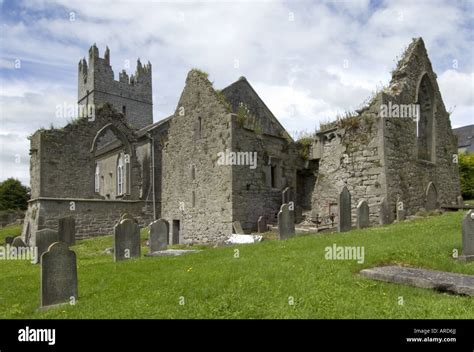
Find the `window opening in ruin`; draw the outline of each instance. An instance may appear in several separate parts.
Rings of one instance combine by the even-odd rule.
[[[100,192],[100,171],[99,164],[96,164],[95,173],[95,192]]]
[[[124,192],[124,169],[123,160],[122,156],[120,156],[118,161],[117,172],[117,191],[118,195],[122,195]]]
[[[417,104],[419,104],[419,114],[417,122],[417,139],[418,159],[429,161],[434,161],[434,131],[435,127],[434,114],[434,91],[429,77],[425,74],[421,80],[418,90],[418,99]]]

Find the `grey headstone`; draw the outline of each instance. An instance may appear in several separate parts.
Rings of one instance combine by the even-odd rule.
[[[401,221],[405,220],[406,216],[406,211],[404,207],[404,203],[400,201],[398,202],[397,203],[397,207],[396,211],[397,221]]]
[[[457,205],[460,206],[464,206],[464,201],[462,196],[460,194],[457,198]]]
[[[50,229],[43,229],[36,232],[36,245],[38,252],[37,251],[38,255],[37,263],[39,263],[41,259],[43,253],[45,253],[48,249],[50,245],[56,242],[58,242],[58,234],[57,232]]]
[[[463,219],[462,224],[462,259],[470,261],[474,260],[474,210],[471,209],[465,216]]]
[[[233,228],[235,232],[233,233],[238,234],[244,234],[244,232],[241,225],[239,221],[234,221],[233,224]]]
[[[258,233],[263,233],[268,231],[268,227],[266,217],[264,216],[260,216],[258,220],[257,226],[258,228]]]
[[[150,253],[167,249],[169,234],[169,222],[163,219],[159,219],[151,223],[149,226],[150,233],[149,242]]]
[[[345,232],[351,230],[351,194],[345,186],[339,195],[338,208],[338,232]]]
[[[290,187],[286,187],[282,192],[282,204],[287,204],[293,201],[293,196],[292,191]]]
[[[382,225],[388,224],[392,223],[392,216],[388,202],[386,198],[382,198],[380,205],[379,214],[379,223]]]
[[[50,246],[48,250],[41,256],[41,306],[48,306],[63,303],[69,303],[73,298],[75,302],[78,297],[78,290],[76,254],[68,248],[68,244],[61,242],[56,242]]]
[[[13,236],[9,236],[5,237],[5,245],[12,245],[14,238]]]
[[[22,240],[20,236],[14,238],[11,244],[12,247],[18,248],[22,247],[26,247],[26,245],[23,240]]]
[[[369,227],[369,208],[368,204],[365,200],[361,200],[363,201],[360,201],[357,207],[357,228],[365,228]]]
[[[438,194],[436,188],[432,182],[430,182],[427,187],[426,194],[426,199],[425,208],[427,211],[431,211],[436,209],[439,207],[438,200]]]
[[[117,261],[140,257],[141,250],[140,243],[140,231],[139,227],[133,220],[129,219],[123,219],[119,224],[115,225],[114,230],[114,261]]]
[[[280,210],[278,214],[278,227],[279,239],[282,240],[292,237],[295,235],[294,212],[293,210],[290,210],[289,204],[282,204]]]
[[[474,275],[469,275],[425,269],[395,266],[384,266],[361,270],[361,275],[372,279],[395,283],[408,285],[422,288],[433,289],[440,291],[463,295],[474,296]]]
[[[75,243],[75,219],[72,217],[64,217],[59,219],[58,234],[58,240],[65,243],[69,245],[74,245]]]

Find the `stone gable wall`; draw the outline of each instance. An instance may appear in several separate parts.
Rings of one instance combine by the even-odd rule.
[[[414,214],[421,208],[425,207],[425,194],[429,183],[433,181],[438,193],[438,203],[443,204],[456,204],[456,198],[460,193],[460,185],[458,164],[453,163],[453,155],[457,154],[457,145],[455,137],[452,132],[449,114],[446,110],[436,80],[436,75],[433,71],[422,40],[416,40],[408,48],[406,54],[395,71],[389,88],[383,96],[383,103],[388,104],[416,104],[418,97],[419,85],[423,75],[427,75],[433,88],[435,106],[434,111],[434,131],[435,149],[433,162],[419,160],[417,150],[417,124],[413,119],[403,118],[385,118],[385,152],[387,156],[387,181],[390,192],[390,202],[394,205],[398,198],[403,201],[408,214]]]
[[[162,192],[162,207],[161,216],[169,222],[172,230],[174,220],[180,220],[180,243],[202,243],[215,242],[230,234],[232,230],[232,171],[230,166],[223,166],[217,165],[218,153],[231,146],[231,124],[230,114],[219,100],[209,81],[198,71],[193,70],[188,75],[185,86],[175,113],[169,123],[168,138],[163,149]],[[197,138],[199,117],[201,120],[201,137]],[[191,178],[193,165],[195,178]]]

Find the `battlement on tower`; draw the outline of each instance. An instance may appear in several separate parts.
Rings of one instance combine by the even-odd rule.
[[[78,104],[83,105],[100,104],[108,102],[121,113],[123,113],[132,126],[138,129],[153,123],[152,108],[152,67],[150,62],[144,65],[138,59],[135,73],[129,76],[124,69],[119,74],[119,79],[115,81],[113,69],[110,64],[110,51],[107,46],[102,59],[99,55],[99,51],[95,43],[89,50],[88,62],[85,57],[79,61],[78,68]]]

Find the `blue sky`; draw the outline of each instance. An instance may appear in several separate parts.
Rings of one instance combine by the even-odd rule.
[[[207,71],[216,88],[222,88],[244,75],[290,133],[296,135],[303,131],[312,132],[323,122],[334,119],[337,115],[358,108],[376,90],[387,84],[397,59],[413,37],[423,37],[438,80],[446,108],[453,112],[451,119],[454,127],[474,123],[474,84],[473,1],[365,1],[189,1],[167,2],[154,1],[1,1],[0,84],[0,180],[13,176],[29,184],[28,135],[41,127],[64,126],[68,119],[55,117],[57,105],[77,103],[77,64],[88,52],[89,47],[96,41],[101,57],[107,44],[111,51],[111,62],[116,77],[124,67],[133,74],[137,58],[153,64],[154,121],[158,121],[174,112],[188,72],[193,66]]]

